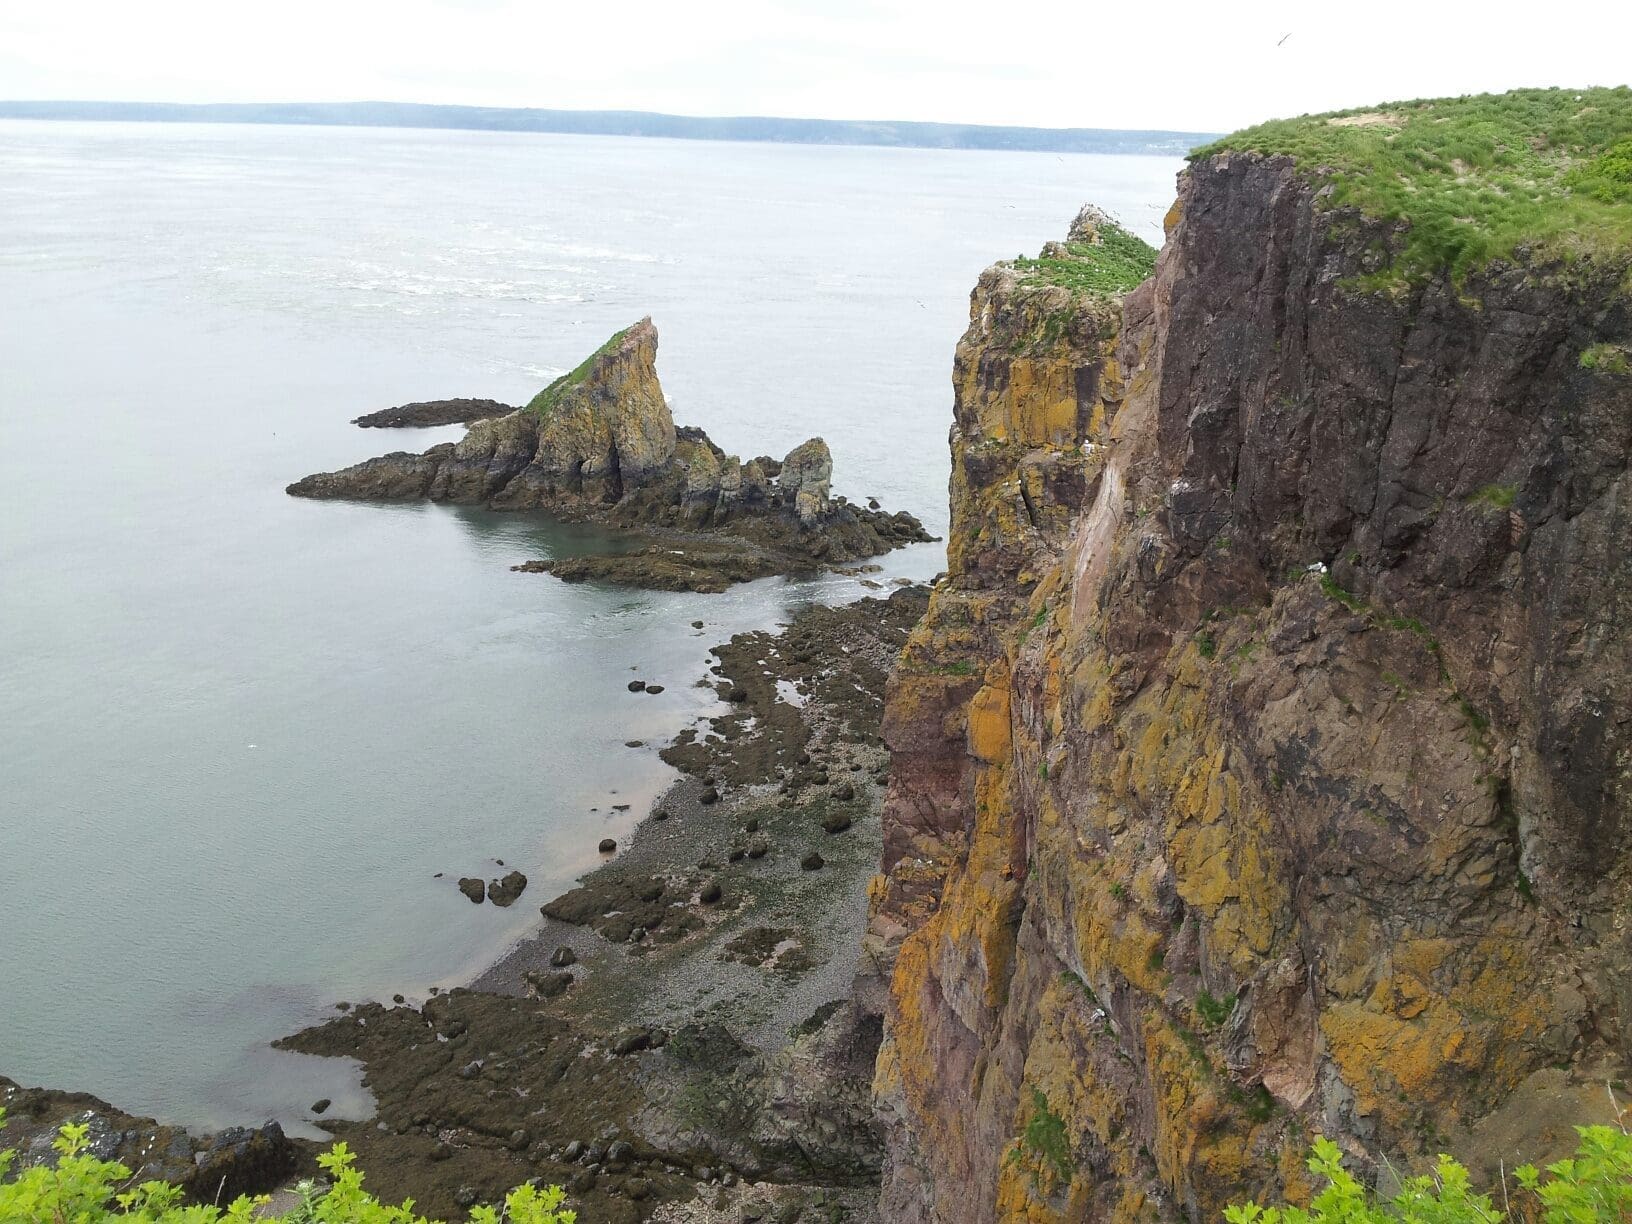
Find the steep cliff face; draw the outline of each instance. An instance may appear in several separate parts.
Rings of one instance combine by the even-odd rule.
[[[1121,299],[1045,258],[983,275],[956,361],[951,569],[908,648],[885,713],[894,764],[870,940],[889,983],[876,1088],[889,1150],[882,1205],[892,1221],[1206,1217],[1245,1194],[1302,1193],[1301,1158],[1312,1133],[1332,1135],[1359,1161],[1407,1164],[1447,1147],[1485,1167],[1573,1140],[1566,1123],[1601,1115],[1631,1039],[1627,839],[1632,725],[1632,384],[1626,259],[1604,253],[1565,264],[1535,256],[1374,287],[1408,228],[1333,204],[1330,185],[1288,157],[1235,151],[1200,159],[1183,177],[1155,276]]]

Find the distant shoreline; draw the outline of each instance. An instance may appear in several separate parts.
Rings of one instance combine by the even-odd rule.
[[[695,117],[636,111],[581,111],[376,102],[322,103],[223,103],[199,104],[67,100],[59,101],[0,101],[0,119],[268,124],[306,126],[348,126],[627,136],[770,143],[996,151],[1117,154],[1178,157],[1217,138],[1218,133],[1084,128],[1042,128],[907,121],[862,121],[760,117]]]

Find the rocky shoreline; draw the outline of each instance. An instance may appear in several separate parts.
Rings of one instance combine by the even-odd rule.
[[[713,651],[719,661],[703,681],[720,696],[722,711],[676,737],[662,756],[683,772],[626,845],[567,894],[543,904],[541,926],[465,987],[434,996],[422,1006],[373,1002],[344,1006],[334,1019],[277,1043],[287,1050],[359,1059],[378,1108],[367,1121],[313,1120],[357,1151],[372,1188],[390,1202],[409,1196],[430,1216],[453,1217],[531,1177],[566,1186],[583,1220],[873,1220],[882,1151],[872,1116],[869,1087],[880,1030],[850,1005],[857,984],[875,976],[862,957],[868,890],[882,846],[879,818],[889,761],[879,737],[885,680],[928,599],[923,587],[906,587],[885,598],[803,610],[782,633],[743,633]],[[194,1150],[255,1141],[261,1164],[245,1163],[241,1189],[264,1189],[311,1171],[316,1145],[286,1138],[275,1127],[202,1141],[80,1095],[20,1089],[0,1080],[0,1097],[15,1115],[6,1141],[39,1159],[60,1122],[91,1116],[111,1155],[214,1196],[188,1170]]]

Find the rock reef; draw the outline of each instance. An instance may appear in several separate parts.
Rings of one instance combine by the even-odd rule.
[[[311,475],[287,487],[299,497],[385,501],[427,500],[511,510],[543,510],[563,519],[590,520],[641,533],[651,541],[645,549],[524,563],[514,568],[555,574],[569,581],[590,579],[666,589],[721,590],[732,583],[777,573],[805,572],[873,557],[905,544],[931,540],[916,517],[855,506],[831,494],[832,456],[818,437],[799,445],[781,462],[727,455],[699,429],[675,427],[656,374],[657,331],[648,317],[616,334],[580,366],[549,385],[523,408],[475,421],[463,439],[418,453],[394,452],[336,472]]]
[[[1090,212],[1062,245],[982,275],[955,362],[950,566],[892,681],[883,724],[893,764],[867,954],[886,973],[885,1035],[874,1082],[887,1153],[880,1214],[893,1222],[1211,1218],[1246,1196],[1308,1197],[1302,1159],[1311,1134],[1333,1137],[1359,1169],[1423,1169],[1437,1151],[1455,1152],[1484,1177],[1574,1144],[1570,1123],[1609,1120],[1605,1082],[1622,1076],[1632,1037],[1627,840],[1632,742],[1631,379],[1607,354],[1632,350],[1625,254],[1561,261],[1523,255],[1376,286],[1410,224],[1335,205],[1321,175],[1280,154],[1221,149],[1184,172],[1153,277],[1104,275],[1127,237]]]
[[[364,428],[430,427],[469,423],[477,420],[507,415],[515,411],[515,407],[490,399],[459,398],[446,400],[414,402],[374,412],[354,419],[351,423]]]

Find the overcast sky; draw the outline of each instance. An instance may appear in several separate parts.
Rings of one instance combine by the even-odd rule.
[[[0,98],[201,101],[385,100],[583,109],[628,108],[689,114],[908,119],[1031,125],[1226,130],[1271,117],[1405,98],[1542,85],[1625,84],[1632,75],[1632,1],[1509,3],[1505,0],[1265,0],[1166,0],[1112,6],[1072,0],[625,0],[567,4],[540,0],[0,0]]]

